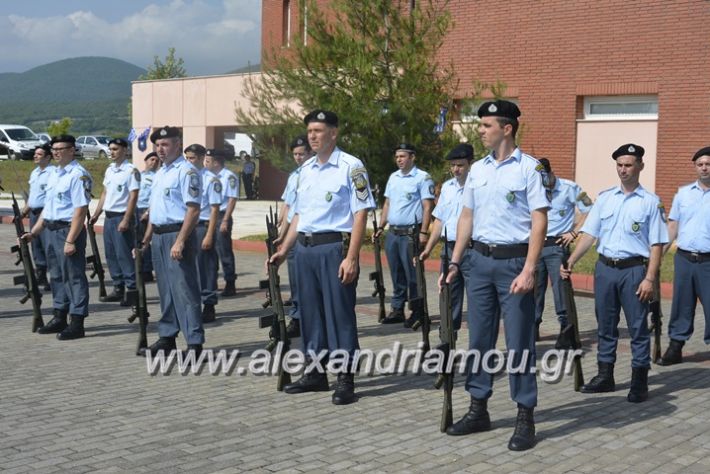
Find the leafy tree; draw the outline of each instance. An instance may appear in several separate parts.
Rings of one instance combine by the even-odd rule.
[[[63,117],[61,120],[50,123],[47,127],[47,132],[50,136],[55,137],[53,136],[68,134],[73,122],[71,118],[67,117]]]
[[[140,80],[153,80],[162,79],[181,78],[187,76],[183,59],[175,57],[175,48],[171,47],[168,51],[168,54],[163,61],[156,55],[152,66],[147,66],[147,72],[139,77]]]

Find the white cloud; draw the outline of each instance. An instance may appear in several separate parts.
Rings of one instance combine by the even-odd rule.
[[[169,47],[175,47],[177,55],[184,59],[187,72],[192,75],[221,73],[260,60],[260,32],[261,0],[225,0],[221,3],[204,0],[173,0],[166,5],[149,4],[140,11],[121,18],[101,18],[90,11],[75,11],[64,16],[44,17],[8,16],[4,34],[10,36],[13,48],[4,48],[2,54],[5,64],[15,64],[22,70],[63,58],[82,56],[106,56],[119,58],[144,67],[152,63],[153,56],[165,56]],[[5,26],[6,21],[0,21],[0,26]]]

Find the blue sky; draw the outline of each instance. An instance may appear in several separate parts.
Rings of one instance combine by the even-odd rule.
[[[1,1],[0,29],[3,33],[3,43],[0,49],[0,72],[22,72],[37,66],[61,59],[83,56],[104,56],[117,58],[145,67],[152,63],[155,55],[164,57],[169,47],[176,47],[176,55],[183,58],[189,75],[217,74],[260,61],[261,0],[32,0],[16,1]]]

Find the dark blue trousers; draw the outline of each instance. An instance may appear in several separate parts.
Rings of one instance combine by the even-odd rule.
[[[618,330],[621,309],[623,308],[631,340],[632,362],[632,368],[650,368],[650,336],[647,319],[649,311],[649,304],[640,301],[636,292],[646,273],[646,266],[640,265],[624,269],[612,268],[598,261],[595,268],[594,286],[595,300],[595,310],[598,327],[598,362],[615,363],[619,335]]]
[[[300,310],[298,302],[298,275],[296,270],[295,257],[295,247],[292,247],[287,254],[287,265],[292,305],[289,311],[289,316],[294,319],[300,319]]]
[[[226,217],[224,213],[220,212],[217,227],[217,250],[222,267],[224,279],[227,282],[233,282],[236,280],[235,265],[235,258],[232,246],[232,234],[233,220],[231,216],[228,217],[227,224],[228,230],[226,234],[219,231],[221,224]]]
[[[688,341],[694,332],[694,318],[697,306],[697,302],[699,298],[703,308],[705,320],[704,342],[710,345],[710,261],[699,263],[691,262],[683,256],[676,254],[674,258],[674,287],[671,313],[668,332],[671,339],[682,341]]]
[[[464,254],[460,262],[460,270],[457,276],[450,285],[451,293],[452,316],[455,330],[460,330],[462,321],[463,302],[465,290],[465,276],[471,271],[470,266],[470,252],[473,250],[467,249]],[[449,260],[452,254],[455,242],[450,242],[446,244],[449,248]],[[441,272],[444,273],[443,262],[444,255],[442,250],[442,259]]]
[[[197,264],[198,264],[201,298],[203,304],[207,304],[216,305],[218,301],[217,290],[218,262],[218,256],[215,247],[215,242],[213,242],[213,247],[209,250],[204,250],[200,247],[207,232],[207,222],[197,225],[195,231],[198,250]]]
[[[48,230],[45,228],[38,236],[33,238],[31,244],[33,261],[36,269],[42,269],[46,270],[48,265],[46,250],[48,237],[47,234]],[[30,231],[39,219],[39,214],[35,215],[32,211],[29,215],[30,227]]]
[[[406,301],[417,296],[416,272],[413,262],[413,257],[409,249],[410,236],[404,235],[396,235],[391,231],[387,233],[385,240],[385,250],[393,284],[393,289],[391,301],[391,305],[393,309],[403,309]],[[418,234],[413,236],[418,239]]]
[[[89,292],[86,271],[86,232],[83,228],[75,241],[76,252],[70,256],[64,255],[64,248],[70,228],[66,227],[56,230],[46,230],[50,240],[51,249],[49,253],[50,260],[49,265],[53,298],[53,308],[73,315],[86,317],[88,313]]]
[[[145,273],[149,273],[153,271],[152,258],[152,251],[151,246],[147,246],[144,250],[143,254],[142,267],[141,271]],[[139,221],[139,229],[140,235],[138,236],[142,239],[146,229],[147,223]],[[139,220],[147,211],[147,208],[136,208],[136,215]]]
[[[154,234],[152,238],[153,253],[152,255],[160,298],[161,316],[158,326],[159,337],[175,338],[181,330],[188,344],[203,344],[205,340],[201,314],[200,291],[197,263],[197,241],[195,231],[185,241],[182,260],[175,260],[170,256],[171,249],[175,242],[178,232],[172,232],[163,234]]]
[[[496,259],[484,256],[474,250],[470,250],[470,269],[465,276],[467,293],[468,312],[469,348],[477,350],[482,359],[487,352],[494,349],[499,332],[500,314],[504,315],[505,338],[508,355],[512,359],[509,365],[514,368],[523,367],[522,373],[509,373],[510,397],[521,406],[529,408],[535,407],[537,403],[537,383],[534,369],[536,362],[534,324],[534,298],[532,292],[515,295],[509,292],[511,282],[521,273],[526,258]],[[486,372],[482,363],[478,368],[473,367],[466,380],[466,389],[475,399],[488,399],[493,393],[493,374]]]
[[[131,227],[124,232],[118,232],[118,226],[123,218],[123,214],[112,217],[105,216],[104,223],[104,240],[106,261],[108,265],[110,274],[115,288],[123,288],[136,289],[135,274],[135,265],[132,255],[132,251],[134,247],[134,235]]]
[[[359,346],[355,310],[357,280],[347,285],[343,285],[338,277],[338,270],[343,259],[343,244],[338,242],[314,246],[305,246],[297,242],[295,248],[295,263],[298,281],[306,283],[298,285],[298,300],[300,305],[302,341],[304,354],[311,350],[317,352],[326,349],[331,352],[337,349],[346,350],[351,356]]]
[[[552,284],[555,309],[560,326],[564,327],[568,325],[566,306],[565,308],[561,284],[560,268],[564,254],[567,250],[560,246],[556,245],[543,247],[541,258],[537,266],[537,271],[535,301],[535,310],[536,322],[541,322],[545,304],[545,294],[547,290],[548,282],[548,277]]]

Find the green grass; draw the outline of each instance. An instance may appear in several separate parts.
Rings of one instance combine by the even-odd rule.
[[[27,192],[29,188],[28,181],[30,175],[35,166],[32,160],[24,160],[20,161],[8,160],[2,160],[0,163],[0,177],[2,177],[2,185],[6,192],[14,192],[18,196],[23,190]],[[108,160],[97,160],[79,160],[80,164],[90,173],[93,179],[93,186],[92,193],[95,198],[99,198],[103,190],[103,178],[106,169],[111,162]]]

